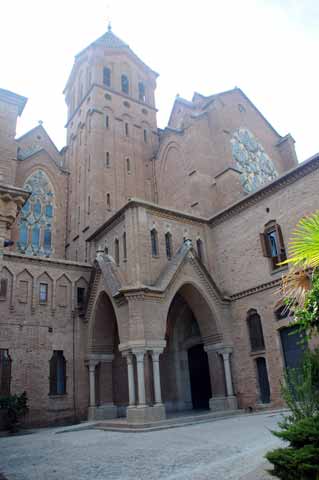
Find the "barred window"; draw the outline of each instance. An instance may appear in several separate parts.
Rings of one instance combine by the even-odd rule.
[[[44,283],[40,283],[39,290],[39,303],[42,304],[46,304],[48,301],[48,284]]]
[[[1,278],[0,281],[0,300],[5,300],[7,296],[7,294],[8,280],[5,278]]]
[[[150,233],[151,239],[151,246],[152,256],[154,256],[154,257],[158,256],[158,237],[156,229],[152,229]]]
[[[166,255],[168,260],[170,260],[172,257],[172,236],[170,232],[167,232],[165,235],[165,239]]]
[[[7,349],[0,349],[0,395],[2,396],[6,396],[10,395],[11,373],[11,364],[12,362]]]
[[[123,93],[128,94],[129,92],[129,80],[127,76],[123,74],[121,77],[121,89]]]
[[[252,309],[248,312],[247,319],[251,348],[252,351],[257,351],[264,350],[265,348],[263,332],[262,326],[261,319],[259,315],[256,310]]]
[[[203,244],[201,239],[197,239],[196,241],[197,251],[198,256],[201,261],[203,261]]]
[[[120,263],[120,257],[119,244],[119,240],[117,239],[115,239],[114,244],[114,256],[116,265],[119,265]]]
[[[139,94],[139,101],[145,102],[146,101],[145,86],[143,83],[144,82],[139,82],[138,86]]]
[[[127,260],[127,245],[126,236],[126,232],[124,232],[123,235],[123,260]]]
[[[50,388],[49,395],[62,395],[66,394],[66,361],[63,354],[63,350],[54,350],[50,362]]]
[[[110,68],[106,67],[104,67],[103,70],[103,84],[108,87],[112,86],[111,85],[111,72]]]

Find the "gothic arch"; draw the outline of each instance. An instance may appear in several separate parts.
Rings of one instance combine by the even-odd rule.
[[[221,314],[220,310],[212,300],[212,298],[199,283],[190,278],[182,278],[175,286],[175,287],[167,298],[165,312],[165,322],[168,317],[170,309],[176,295],[181,295],[184,299],[193,313],[197,321],[202,339],[212,344],[222,343],[223,339],[223,335]]]
[[[94,306],[89,326],[88,339],[88,353],[113,354],[115,343],[118,342],[118,324],[115,309],[109,296],[103,289],[97,296]]]
[[[31,192],[31,196],[23,207],[18,221],[19,239],[17,243],[18,249],[21,253],[25,253],[29,255],[47,256],[51,256],[53,252],[53,245],[54,219],[57,207],[55,190],[49,174],[44,169],[36,167],[31,172],[24,182],[23,187]]]

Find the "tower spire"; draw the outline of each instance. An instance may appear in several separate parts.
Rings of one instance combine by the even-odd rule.
[[[112,31],[111,18],[111,7],[109,3],[106,5],[107,15],[108,32],[111,32]]]

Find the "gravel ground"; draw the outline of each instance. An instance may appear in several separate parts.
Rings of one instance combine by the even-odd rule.
[[[70,431],[58,434],[63,428],[37,430],[34,434],[0,438],[0,472],[9,480],[133,480],[244,480],[261,480],[269,477],[263,474],[265,464],[264,453],[279,445],[279,441],[268,430],[275,429],[281,414],[269,414],[239,416],[207,423],[146,433],[132,433],[110,432],[94,430]]]

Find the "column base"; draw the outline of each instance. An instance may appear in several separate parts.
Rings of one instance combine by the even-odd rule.
[[[88,409],[88,420],[104,420],[117,418],[118,415],[117,408],[113,403],[108,403],[110,404],[103,404],[99,406],[90,406]]]
[[[134,425],[138,424],[142,425],[163,420],[166,418],[165,408],[163,404],[159,404],[152,406],[134,406],[127,408],[127,418],[128,424],[134,424]]]
[[[237,398],[236,396],[228,396],[226,397],[213,397],[209,400],[209,404],[210,410],[215,411],[235,410],[238,409],[238,405]]]

